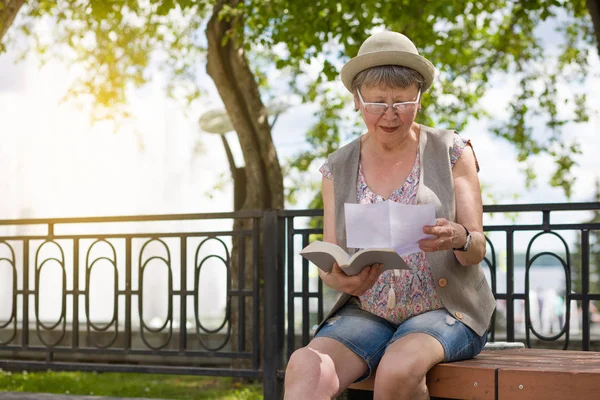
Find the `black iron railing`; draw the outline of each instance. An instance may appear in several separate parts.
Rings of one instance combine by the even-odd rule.
[[[11,294],[3,296],[12,303],[4,304],[0,324],[0,366],[8,368],[44,369],[48,368],[235,376],[258,378],[262,377],[259,320],[259,261],[262,212],[240,212],[235,213],[121,217],[9,220],[0,221],[0,228],[5,231],[0,238],[0,268],[4,263],[4,277],[8,277]],[[211,326],[202,320],[203,310],[214,308],[213,299],[201,299],[201,273],[209,264],[220,265],[225,269],[226,305],[221,320]],[[157,297],[164,299],[162,320],[153,324],[144,313],[147,303]],[[165,293],[156,293],[145,289],[151,265],[157,266]],[[252,254],[246,254],[245,246],[238,246],[237,269],[241,271],[236,282],[232,282],[232,249],[234,242],[252,241]],[[93,294],[97,294],[96,302],[109,303],[110,316],[99,321],[93,319]],[[58,312],[49,317],[43,314],[44,294],[53,292]],[[247,219],[252,227],[246,230],[214,229],[215,224],[231,226],[234,219]],[[108,272],[110,282],[99,288],[93,278],[103,278],[98,271]],[[244,304],[252,303],[252,327],[247,327]],[[60,283],[47,288],[52,265]],[[243,272],[246,265],[254,271],[252,281],[247,283]],[[232,360],[247,360],[243,368],[232,367]],[[246,332],[252,334],[251,347],[247,348]],[[232,338],[232,327],[236,323],[238,327],[236,337]],[[220,360],[207,365],[206,360]],[[74,354],[79,361],[71,361]],[[240,311],[234,314],[232,308]]]
[[[0,308],[0,367],[8,369],[50,369],[147,372],[246,377],[263,379],[265,399],[278,398],[286,360],[293,351],[308,342],[334,296],[317,277],[315,267],[299,257],[297,252],[321,229],[308,228],[308,220],[323,215],[320,210],[225,213],[125,217],[10,220],[0,221],[0,294],[11,301]],[[591,303],[600,299],[600,293],[590,293],[591,271],[600,271],[600,266],[590,265],[593,244],[600,233],[600,222],[550,222],[566,211],[589,212],[600,211],[600,203],[504,205],[484,207],[485,213],[520,213],[517,222],[503,225],[487,224],[488,250],[484,264],[492,290],[500,305],[490,328],[490,340],[524,340],[528,346],[535,345],[530,334],[539,342],[558,343],[571,349],[571,303],[581,310],[580,349],[589,350],[591,346]],[[552,258],[564,271],[564,319],[558,332],[542,333],[532,321],[531,273],[543,257]],[[203,297],[203,272],[211,266],[225,269],[221,277],[225,293],[220,319],[211,326],[203,318],[207,311],[214,311],[217,302]],[[109,316],[99,320],[94,318],[94,297],[100,271],[105,271],[102,301],[108,303]],[[144,288],[151,265],[163,265],[162,294]],[[152,324],[145,310],[148,302],[159,297],[164,309],[164,319]],[[55,290],[56,311],[53,319],[43,315],[47,290]],[[559,247],[537,252],[535,244],[549,237],[556,238]],[[522,270],[517,271],[515,248],[526,248]],[[524,273],[524,290],[515,290],[516,273]],[[519,304],[524,310],[524,331],[517,329]],[[540,214],[540,222],[523,223],[524,215]],[[247,229],[233,230],[233,220],[245,220]],[[499,276],[506,277],[505,287],[498,287]]]

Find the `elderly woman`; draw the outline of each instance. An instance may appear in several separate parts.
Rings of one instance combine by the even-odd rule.
[[[374,399],[429,399],[425,376],[436,363],[472,358],[480,352],[486,343],[487,329],[496,303],[480,266],[485,253],[486,243],[482,227],[482,206],[477,161],[469,141],[454,132],[427,127],[413,122],[421,107],[421,95],[431,86],[435,72],[434,66],[418,53],[413,43],[404,35],[392,31],[371,35],[361,46],[358,55],[342,68],[341,77],[345,86],[354,96],[354,105],[361,113],[368,132],[332,154],[321,168],[325,219],[324,240],[345,248],[344,203],[371,203],[391,201],[407,204],[434,204],[436,208],[436,225],[423,227],[423,232],[432,236],[419,242],[420,252],[403,257],[411,270],[381,270],[381,265],[371,265],[355,276],[347,276],[336,264],[329,274],[319,271],[323,282],[343,294],[307,346],[294,352],[288,364],[285,383],[286,399],[330,399],[353,383],[367,378],[377,370],[374,385]]]

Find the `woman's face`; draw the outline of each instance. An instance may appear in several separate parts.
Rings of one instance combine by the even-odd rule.
[[[377,86],[364,86],[359,89],[360,95],[357,92],[354,97],[356,107],[361,110],[368,132],[383,137],[393,137],[407,135],[414,121],[417,112],[420,107],[420,93],[418,88],[415,84],[407,88],[390,88],[385,84]],[[368,105],[365,107],[364,103],[371,103],[388,104],[387,110],[382,114],[372,113],[374,107]],[[413,102],[418,100],[418,104],[406,105],[394,108],[391,105],[396,103]]]

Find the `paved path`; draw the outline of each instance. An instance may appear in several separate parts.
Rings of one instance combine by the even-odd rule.
[[[63,394],[49,394],[35,393],[13,392],[0,392],[0,400],[160,400],[162,399],[123,398],[113,397],[91,396],[65,395]]]

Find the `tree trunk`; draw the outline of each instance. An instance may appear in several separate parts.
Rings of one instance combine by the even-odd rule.
[[[596,37],[596,41],[598,53],[599,58],[600,56],[600,0],[587,0],[587,6],[591,16],[593,24]]]
[[[224,5],[235,7],[240,0],[218,0],[206,29],[208,45],[207,71],[213,80],[224,103],[234,129],[237,133],[245,161],[246,189],[245,199],[241,208],[247,210],[283,209],[283,181],[281,169],[271,135],[271,130],[267,116],[267,111],[261,100],[257,84],[247,62],[241,37],[233,37],[233,32],[244,32],[237,28],[243,21],[243,16],[230,20],[224,18],[220,20],[218,16]],[[234,238],[233,243],[230,280],[234,289],[250,289],[253,281],[252,244],[249,239],[243,243]],[[238,345],[238,336],[240,329],[238,322],[239,310],[237,301],[233,298],[231,320],[233,330],[232,345],[235,350],[252,351],[259,350],[252,348],[252,303],[248,298],[245,303],[245,349],[240,349]],[[237,255],[241,245],[245,246],[246,261],[243,266],[244,287],[240,288],[238,284],[241,272],[241,261]],[[253,220],[234,220],[234,231],[252,229]],[[262,318],[260,326],[256,328],[260,338],[260,348],[263,349]],[[259,282],[262,282],[262,255],[258,263]],[[239,368],[249,368],[249,362],[234,364]],[[262,315],[263,306],[262,291],[259,306]]]
[[[16,15],[26,0],[0,0],[0,44],[3,38],[12,24]]]
[[[266,209],[283,207],[283,186],[281,170],[271,135],[266,109],[260,98],[257,84],[247,62],[241,38],[230,37],[234,24],[243,24],[241,19],[231,21],[219,20],[218,15],[225,3],[234,8],[240,0],[221,0],[216,4],[206,30],[208,42],[208,54],[207,71],[215,83],[220,96],[223,101],[234,128],[238,135],[245,161],[247,184],[246,200],[242,209]],[[228,42],[222,45],[224,39]]]

